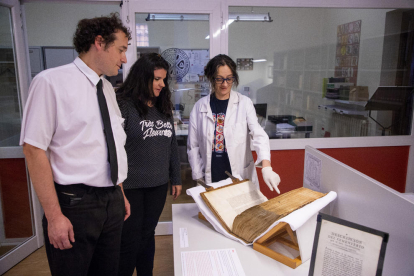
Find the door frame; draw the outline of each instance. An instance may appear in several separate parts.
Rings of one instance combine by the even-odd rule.
[[[220,2],[214,1],[205,1],[201,2],[188,0],[162,1],[147,1],[143,0],[135,1],[127,1],[129,0],[123,2],[121,9],[121,17],[123,24],[129,28],[134,35],[135,31],[135,13],[169,13],[192,14],[209,14],[210,34],[210,57],[212,57],[227,50],[224,49],[224,45],[221,41],[221,35],[212,36],[214,33],[221,29],[223,19]],[[125,79],[131,67],[136,62],[136,36],[133,35],[126,54],[127,58],[127,62],[124,66],[123,74]],[[178,11],[177,7],[181,7]]]
[[[20,5],[20,1],[16,0],[0,0],[0,5],[10,8],[11,12],[13,31],[13,42],[15,50],[15,56],[17,67],[18,83],[20,102],[20,112],[23,113],[23,109],[26,103],[30,81],[31,81],[30,72],[30,68],[26,29],[24,10]],[[30,203],[32,214],[33,236],[29,238],[0,259],[0,274],[4,273],[19,262],[43,245],[43,238],[41,221],[42,215],[42,209],[37,197],[29,179],[27,168],[26,170],[28,181],[28,187]],[[0,148],[0,158],[24,158],[23,149],[19,146],[17,147],[6,147]]]
[[[222,3],[219,1],[203,1],[203,2],[187,0],[163,1],[162,0],[157,2],[140,0],[136,1],[127,1],[129,0],[123,2],[121,10],[121,18],[124,25],[127,26],[133,34],[135,30],[135,13],[169,13],[192,14],[209,14],[209,24],[210,28],[209,32],[210,36],[210,58],[227,51],[227,43],[222,42],[222,38],[227,36],[220,35],[227,30],[226,29],[222,30],[223,18]],[[124,66],[123,74],[125,79],[131,67],[136,62],[136,36],[133,35],[126,54],[127,56],[127,62]],[[162,221],[164,222],[159,222],[155,230],[155,235],[172,235],[173,232],[172,221]],[[177,7],[181,7],[178,11]]]

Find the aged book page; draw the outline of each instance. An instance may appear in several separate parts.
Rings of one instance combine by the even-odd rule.
[[[248,242],[252,242],[257,237],[265,231],[277,220],[306,205],[321,197],[325,196],[326,194],[318,192],[303,187],[283,194],[258,205],[250,208],[243,212],[234,219],[232,231],[235,235]]]
[[[208,205],[219,218],[227,227],[229,231],[232,229],[234,218],[247,209],[251,207],[262,203],[268,200],[256,187],[255,184],[250,181],[245,181],[240,183],[227,186],[203,193],[202,196]]]

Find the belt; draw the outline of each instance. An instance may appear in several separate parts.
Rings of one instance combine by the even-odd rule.
[[[75,184],[71,184],[63,185],[56,182],[54,182],[56,191],[61,192],[69,191],[73,192],[78,191],[82,191],[87,193],[91,193],[95,191],[114,191],[118,186],[99,187],[86,185],[82,183]]]

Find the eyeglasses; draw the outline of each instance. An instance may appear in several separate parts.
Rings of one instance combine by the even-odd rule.
[[[214,78],[215,82],[215,83],[219,84],[223,84],[225,80],[228,84],[232,84],[235,80],[235,77],[231,77],[229,78]]]

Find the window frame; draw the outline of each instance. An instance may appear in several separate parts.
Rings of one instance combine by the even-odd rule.
[[[414,6],[410,0],[380,0],[376,1],[364,0],[355,0],[347,1],[333,0],[329,1],[323,0],[318,0],[310,2],[306,2],[299,0],[218,0],[204,1],[178,0],[174,1],[162,0],[155,2],[148,2],[144,0],[132,0],[124,2],[122,9],[122,17],[124,24],[135,26],[135,18],[134,14],[137,12],[142,13],[148,12],[157,13],[206,13],[210,14],[210,38],[210,56],[213,57],[219,53],[228,54],[228,33],[227,29],[222,30],[218,36],[214,37],[212,34],[222,26],[228,19],[228,11],[231,6],[261,7],[300,8],[306,7],[313,8],[379,8],[383,9],[398,8],[414,8]],[[304,150],[307,145],[320,149],[327,148],[351,148],[405,146],[410,146],[408,164],[407,169],[406,192],[414,192],[414,120],[412,120],[411,129],[411,135],[391,136],[347,137],[288,139],[270,139],[270,146],[271,150]],[[134,51],[135,47],[135,39],[133,38],[127,54],[128,59],[127,68],[124,72],[127,73],[131,65],[135,62],[136,58]]]

